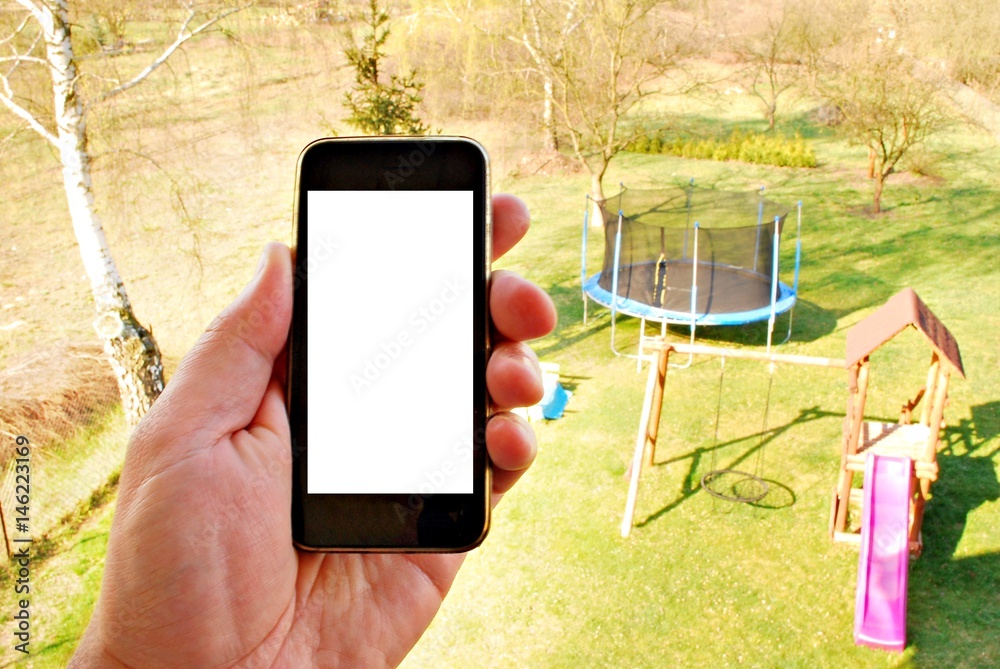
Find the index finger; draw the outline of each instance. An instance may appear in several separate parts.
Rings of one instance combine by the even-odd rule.
[[[498,194],[493,197],[493,261],[497,260],[513,247],[524,235],[528,230],[530,222],[530,217],[526,204],[515,196],[504,194]]]

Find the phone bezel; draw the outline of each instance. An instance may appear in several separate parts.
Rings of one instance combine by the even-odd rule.
[[[490,348],[490,326],[488,304],[492,232],[488,158],[484,147],[467,137],[431,137],[377,137],[329,138],[313,141],[301,151],[297,164],[293,224],[295,269],[293,313],[288,346],[287,398],[292,442],[292,531],[294,544],[306,550],[340,552],[460,552],[476,547],[485,537],[489,529],[491,477],[484,432],[491,408],[484,376]],[[306,301],[308,287],[307,258],[302,249],[308,224],[307,193],[312,190],[472,190],[475,233],[471,261],[477,278],[474,293],[473,477],[473,494],[363,494],[307,494],[306,480],[308,463],[307,412],[308,349]]]

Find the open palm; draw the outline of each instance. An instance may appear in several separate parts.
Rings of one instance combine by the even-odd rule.
[[[119,497],[108,547],[102,591],[89,626],[70,666],[189,667],[282,667],[381,666],[398,664],[430,623],[465,556],[450,554],[314,554],[296,550],[291,543],[291,450],[284,394],[284,349],[292,303],[291,263],[288,248],[274,243],[266,248],[256,276],[231,306],[215,320],[181,364],[163,394],[135,430],[121,476]],[[494,468],[494,505],[533,460],[536,445],[529,425],[501,409],[535,403],[542,393],[536,360],[523,341],[549,333],[555,322],[553,304],[540,289],[512,273],[494,272],[490,297],[491,316],[499,336],[487,369],[488,388],[498,410],[487,427],[487,445]],[[527,209],[515,197],[494,198],[494,256],[499,257],[519,240],[528,227]]]

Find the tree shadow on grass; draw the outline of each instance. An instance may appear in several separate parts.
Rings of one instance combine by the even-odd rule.
[[[655,521],[684,502],[701,489],[701,479],[698,475],[703,458],[719,450],[759,436],[758,441],[733,459],[715,463],[718,469],[740,470],[753,467],[751,460],[772,441],[793,427],[826,417],[843,417],[842,413],[822,411],[817,406],[801,410],[797,417],[785,424],[764,431],[715,444],[707,448],[697,448],[687,453],[662,460],[654,461],[653,467],[662,467],[690,460],[688,471],[681,486],[680,495],[668,504],[637,522],[635,527],[643,527]],[[764,509],[780,509],[794,504],[795,496],[790,488],[772,479],[765,479],[769,488],[767,495],[755,502],[754,506]]]
[[[824,274],[813,281],[809,289],[817,294],[827,295],[827,301],[838,306],[827,311],[835,321],[856,312],[883,304],[900,290],[900,285],[882,280],[873,273],[860,271],[851,266],[835,263],[827,263]],[[840,255],[847,255],[841,251]]]
[[[587,305],[588,315],[587,323],[583,324],[583,303],[580,290],[576,287],[553,284],[547,287],[546,291],[556,304],[559,322],[555,331],[543,340],[544,344],[532,346],[538,358],[554,354],[568,348],[594,335],[606,330],[610,330],[611,323],[609,310],[592,302]]]
[[[970,513],[984,504],[1000,499],[1000,483],[996,477],[1000,448],[995,440],[1000,430],[1000,402],[995,401],[972,408],[973,418],[962,420],[958,426],[946,428],[944,436],[945,447],[938,458],[940,473],[927,506],[923,529],[925,548],[921,558],[912,561],[909,579],[908,641],[916,650],[913,667],[1000,667],[1000,551],[955,559],[955,554],[964,533]]]

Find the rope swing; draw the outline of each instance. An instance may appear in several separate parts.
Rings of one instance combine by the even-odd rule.
[[[751,504],[757,502],[768,494],[768,486],[764,478],[765,435],[768,429],[769,410],[775,365],[773,361],[769,363],[769,381],[762,424],[752,473],[730,468],[719,469],[717,463],[718,439],[723,394],[724,390],[725,355],[720,360],[719,388],[713,440],[711,452],[711,470],[702,477],[701,486],[708,493],[714,497],[725,501]]]

